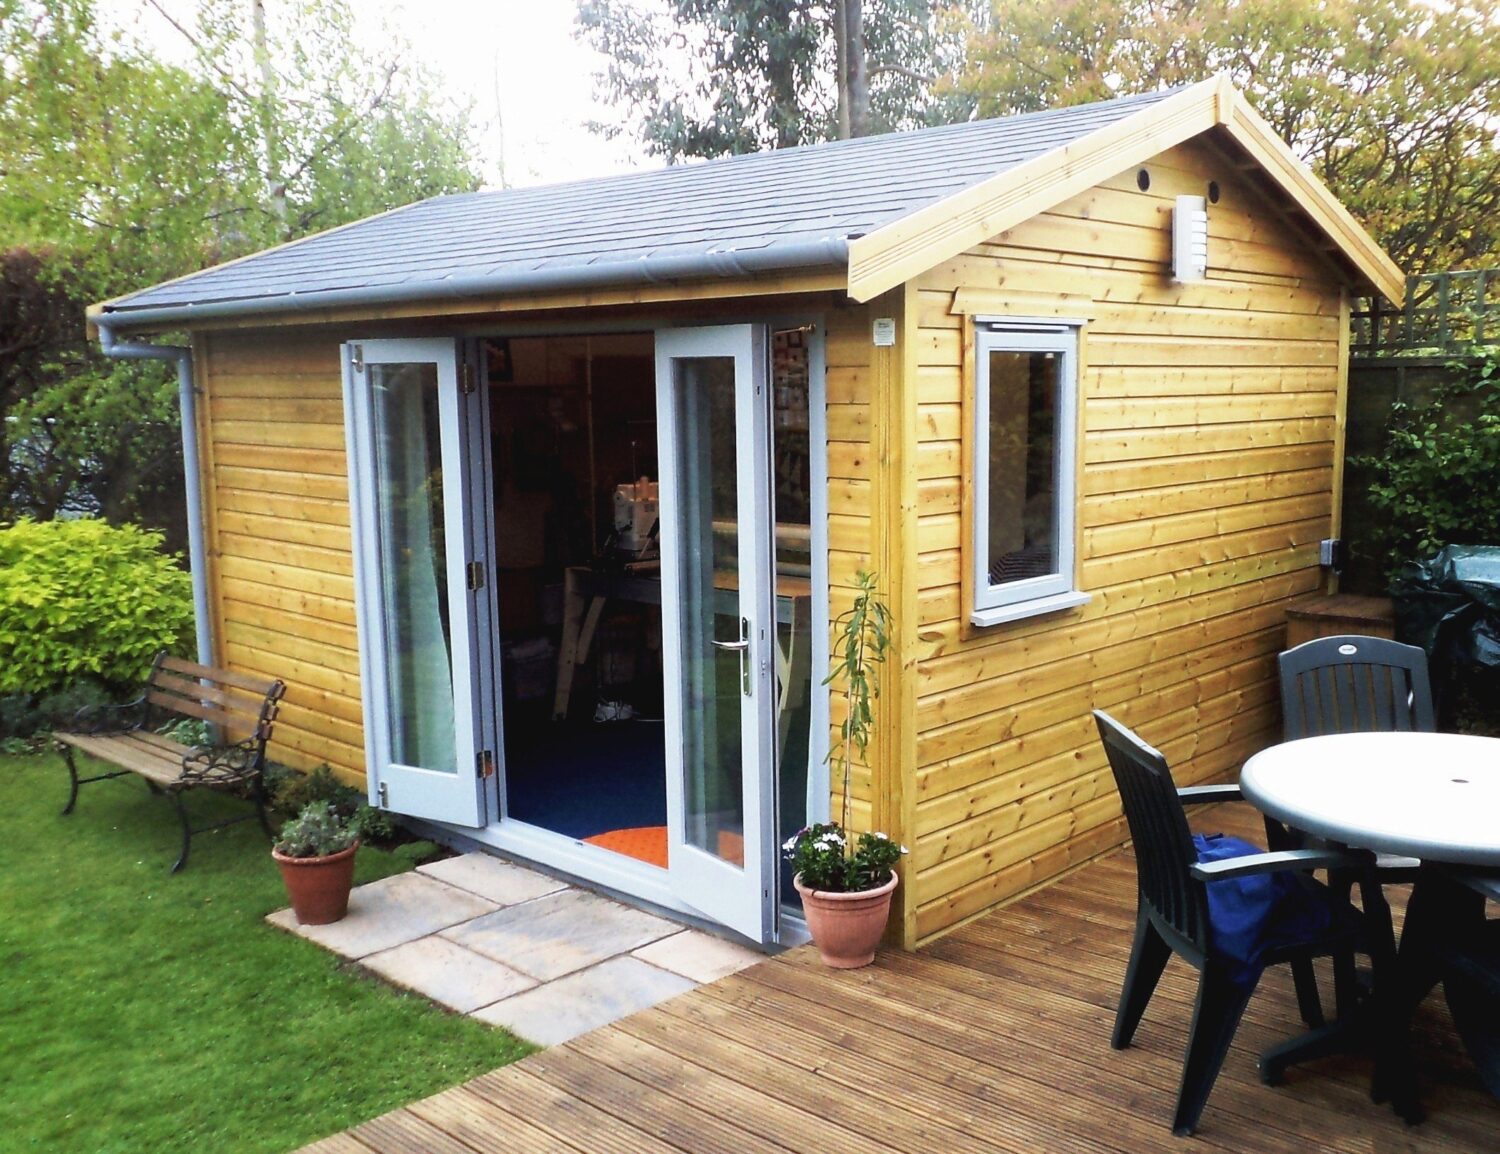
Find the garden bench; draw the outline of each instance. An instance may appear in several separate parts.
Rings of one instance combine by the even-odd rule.
[[[157,656],[140,697],[124,705],[85,708],[77,716],[75,730],[52,735],[70,770],[71,792],[63,815],[74,811],[80,784],[134,774],[143,778],[151,791],[173,799],[182,825],[181,852],[171,871],[178,872],[186,865],[192,835],[257,817],[270,837],[263,775],[266,747],[285,687],[283,681],[262,679],[161,654]],[[183,795],[195,787],[246,793],[256,811],[199,827],[191,826]],[[211,741],[187,746],[156,731],[172,718],[206,722]],[[119,769],[81,779],[74,758],[75,749]]]

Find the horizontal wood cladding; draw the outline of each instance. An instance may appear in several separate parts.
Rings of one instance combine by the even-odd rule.
[[[283,679],[289,686],[269,753],[274,759],[306,770],[327,762],[346,781],[364,783],[362,716],[342,393],[337,338],[282,331],[201,334],[196,338],[205,427],[206,490],[209,498],[210,563],[219,660],[230,668]]]
[[[914,938],[924,940],[1118,843],[1125,834],[1118,799],[1090,717],[1091,708],[1108,709],[1166,752],[1182,785],[1225,775],[1278,732],[1274,662],[1289,601],[1321,587],[1316,543],[1332,531],[1335,441],[1340,420],[1340,281],[1272,197],[1207,143],[1191,142],[1149,161],[1150,191],[1139,191],[1134,168],[916,278],[914,405],[916,502],[916,745],[909,877],[914,889]],[[1078,581],[1092,599],[1081,608],[981,630],[967,625],[961,566],[967,562],[964,464],[970,315],[1071,316],[1084,322],[1080,379]],[[1170,222],[1175,195],[1203,195],[1211,179],[1223,192],[1211,206],[1208,281],[1185,285],[1170,282]],[[837,521],[854,515],[870,473],[853,469],[829,503]],[[831,539],[852,548],[842,525]]]

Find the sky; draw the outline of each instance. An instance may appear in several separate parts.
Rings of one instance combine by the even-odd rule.
[[[476,136],[482,155],[476,158],[487,184],[521,186],[591,177],[661,164],[646,158],[638,145],[628,140],[609,141],[586,130],[589,119],[609,119],[609,111],[594,104],[592,78],[602,59],[573,37],[574,0],[355,0],[366,36],[377,36],[383,20],[398,29],[456,97],[473,100]],[[120,0],[109,7],[115,18],[147,39],[163,57],[186,60],[190,51],[182,36],[145,0]],[[192,0],[159,0],[181,22],[189,24],[197,7]],[[266,0],[269,19],[275,20],[278,0]]]

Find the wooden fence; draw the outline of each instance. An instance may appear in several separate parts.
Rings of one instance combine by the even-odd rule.
[[[1405,307],[1396,310],[1377,296],[1353,314],[1352,351],[1355,356],[1375,356],[1414,352],[1453,353],[1475,344],[1500,342],[1500,269],[1480,269],[1411,275],[1406,278]]]

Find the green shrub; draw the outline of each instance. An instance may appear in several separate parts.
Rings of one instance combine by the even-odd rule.
[[[268,767],[265,780],[274,806],[282,811],[297,812],[313,804],[326,804],[335,814],[351,823],[365,841],[384,844],[394,841],[401,830],[394,816],[388,812],[368,805],[363,792],[340,781],[328,765],[323,765],[305,775],[281,766]]]
[[[283,855],[296,858],[321,857],[341,852],[353,845],[359,834],[349,820],[341,816],[326,802],[313,802],[305,807],[299,815],[284,825],[275,848]]]
[[[92,679],[120,693],[138,686],[147,674],[153,656],[162,648],[185,653],[191,640],[193,619],[190,576],[160,548],[162,536],[130,525],[114,526],[95,519],[40,522],[24,520],[0,529],[0,695],[43,697]]]
[[[1372,544],[1388,578],[1394,578],[1405,562],[1428,559],[1446,545],[1500,544],[1500,347],[1475,348],[1472,360],[1453,362],[1454,376],[1423,403],[1398,402],[1390,409],[1381,455],[1352,458],[1349,464],[1373,471],[1368,501],[1376,516]]]
[[[16,738],[25,739],[48,731],[73,728],[79,711],[87,708],[113,704],[117,695],[94,679],[81,679],[66,688],[42,695],[18,694],[0,697],[0,739]]]

